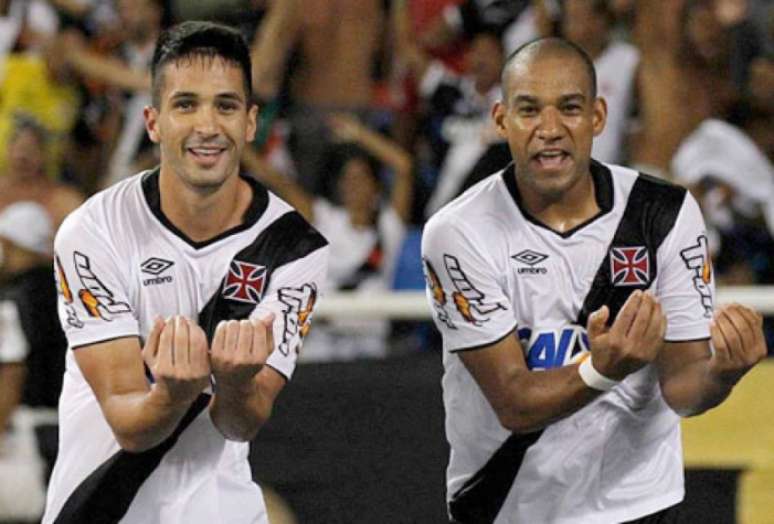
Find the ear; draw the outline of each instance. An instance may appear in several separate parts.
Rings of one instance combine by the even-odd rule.
[[[594,102],[592,123],[594,136],[599,136],[605,128],[607,116],[607,105],[605,99],[601,97],[597,97]]]
[[[508,136],[507,131],[505,124],[505,119],[507,115],[507,109],[502,101],[498,101],[493,106],[491,115],[495,125],[498,135],[502,138],[507,140]]]
[[[246,134],[246,142],[252,142],[255,138],[257,127],[257,120],[259,109],[257,104],[252,103],[248,110],[248,114]]]
[[[161,138],[158,127],[158,110],[152,106],[146,106],[143,111],[146,131],[150,139],[154,143],[160,143]]]

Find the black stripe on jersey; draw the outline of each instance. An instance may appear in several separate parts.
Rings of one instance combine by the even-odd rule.
[[[513,434],[505,441],[484,466],[469,479],[463,485],[458,491],[453,494],[448,504],[450,515],[454,524],[490,524],[494,521],[501,509],[509,493],[520,468],[527,450],[542,436],[543,430],[532,433],[524,434]]]
[[[657,275],[657,251],[666,237],[674,227],[686,195],[686,189],[647,175],[640,174],[630,191],[625,210],[606,253],[598,270],[576,321],[578,325],[585,326],[589,315],[603,305],[607,305],[610,310],[609,324],[613,322],[618,312],[630,294],[637,289],[648,289]],[[648,282],[642,285],[622,286],[615,286],[612,281],[609,254],[612,247],[645,246],[648,252],[649,264]]]
[[[53,524],[73,524],[94,523],[107,524],[118,523],[124,516],[140,487],[156,468],[166,454],[175,444],[182,433],[209,404],[210,394],[201,394],[192,405],[170,437],[155,447],[141,453],[130,453],[121,449],[85,479],[79,485],[68,498]]]
[[[565,232],[559,232],[533,217],[523,206],[522,199],[516,181],[515,168],[513,162],[503,171],[502,175],[506,188],[524,217],[530,222],[540,227],[548,230],[564,238],[568,238],[581,229],[594,221],[610,212],[613,208],[613,189],[612,174],[608,168],[593,159],[590,164],[590,171],[594,184],[595,198],[600,211],[593,217]]]
[[[243,216],[243,223],[212,238],[204,241],[195,241],[191,239],[171,222],[162,211],[159,186],[159,176],[160,168],[156,168],[142,176],[142,189],[146,200],[154,216],[169,230],[196,249],[200,249],[229,236],[233,235],[246,230],[255,224],[262,215],[268,206],[269,198],[268,192],[265,188],[252,178],[239,175],[252,187],[253,197],[250,205]]]
[[[304,257],[328,244],[327,240],[318,232],[297,212],[291,211],[281,216],[260,233],[251,244],[236,254],[232,259],[267,267],[263,289],[268,289],[274,271],[284,265]],[[218,323],[223,320],[248,318],[257,304],[229,300],[223,297],[224,279],[216,292],[199,314],[199,323],[211,342]]]

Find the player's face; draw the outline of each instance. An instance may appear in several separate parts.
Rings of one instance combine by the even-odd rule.
[[[152,141],[160,144],[162,173],[169,170],[187,186],[203,190],[217,189],[230,177],[238,173],[241,154],[246,142],[253,140],[255,134],[257,107],[248,103],[244,87],[242,71],[238,66],[218,57],[196,56],[167,64],[162,71],[159,108],[148,107],[145,111],[146,127]]]
[[[606,117],[606,105],[602,99],[591,97],[591,81],[581,59],[567,54],[554,53],[523,58],[512,64],[505,79],[504,92],[505,100],[495,105],[493,116],[499,134],[508,141],[519,180],[529,185],[532,190],[549,198],[559,198],[589,171],[590,158],[593,137],[603,131]]]
[[[350,160],[344,165],[338,186],[339,195],[344,206],[348,211],[355,212],[371,211],[375,209],[378,202],[379,192],[378,186],[371,173],[371,167],[363,159],[355,158]]]

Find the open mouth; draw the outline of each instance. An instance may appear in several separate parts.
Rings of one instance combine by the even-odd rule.
[[[198,164],[207,166],[214,165],[221,157],[226,150],[225,148],[219,147],[194,147],[192,148],[186,148],[187,152],[192,155]]]
[[[532,156],[533,162],[537,163],[541,169],[548,170],[558,170],[564,167],[570,160],[570,155],[564,151],[556,149],[558,150],[544,150]]]

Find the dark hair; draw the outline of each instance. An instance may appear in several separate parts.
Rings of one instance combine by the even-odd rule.
[[[357,145],[349,143],[333,145],[327,152],[323,163],[324,167],[323,172],[333,174],[326,178],[323,190],[325,194],[337,201],[341,200],[338,194],[338,186],[346,165],[353,160],[359,160],[365,163],[368,167],[367,173],[380,189],[384,186],[380,175],[382,166],[380,162],[364,149]]]
[[[164,66],[170,63],[194,56],[213,57],[219,57],[240,67],[243,73],[244,87],[249,107],[252,99],[252,68],[249,48],[243,36],[234,28],[221,24],[202,21],[187,21],[163,31],[158,38],[151,65],[152,90],[153,104],[158,108],[160,104],[160,92],[163,79],[162,70]]]
[[[545,48],[550,51],[568,52],[575,55],[580,58],[585,67],[590,83],[592,100],[597,97],[597,79],[595,67],[591,58],[580,46],[564,38],[558,37],[542,37],[526,43],[519,47],[508,56],[504,63],[501,75],[501,85],[504,92],[506,84],[506,74],[511,63],[517,59],[522,53],[526,53],[533,50],[537,51]]]
[[[9,142],[14,142],[23,132],[29,132],[33,134],[41,146],[45,146],[49,139],[49,133],[38,119],[29,113],[21,112],[15,112],[12,116],[13,122],[11,136]]]

